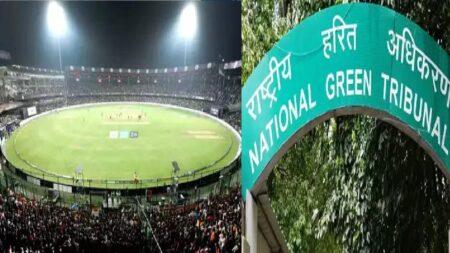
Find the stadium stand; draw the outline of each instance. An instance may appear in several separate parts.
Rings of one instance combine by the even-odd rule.
[[[97,67],[68,67],[63,75],[54,70],[16,65],[0,68],[0,102],[4,103],[13,102],[22,104],[9,110],[1,115],[21,114],[19,109],[25,106],[36,105],[40,113],[67,105],[73,105],[87,103],[124,101],[151,102],[169,104],[210,112],[211,108],[217,108],[220,113],[226,113],[217,116],[223,117],[229,123],[239,129],[239,121],[236,110],[228,110],[229,106],[240,109],[240,90],[241,84],[240,73],[241,61],[219,64],[210,63],[192,66],[157,69],[117,69]],[[234,116],[227,115],[230,111]]]
[[[150,214],[152,227],[159,228],[154,231],[157,239],[159,237],[159,244],[168,252],[240,252],[240,237],[241,233],[240,218],[241,214],[240,203],[240,194],[238,189],[233,189],[229,194],[214,196],[187,206],[162,208],[156,207]]]
[[[119,211],[103,210],[94,211],[86,209],[71,209],[67,207],[60,207],[53,204],[29,199],[7,188],[0,196],[0,252],[7,252],[159,252],[160,247],[165,252],[216,252],[225,253],[240,252],[240,242],[241,230],[240,225],[241,213],[239,200],[240,194],[239,189],[231,189],[229,193],[211,197],[186,206],[174,206],[156,207],[147,211],[151,221],[151,231],[148,225],[144,224],[137,210],[127,210],[123,209]],[[156,241],[152,240],[154,232]]]

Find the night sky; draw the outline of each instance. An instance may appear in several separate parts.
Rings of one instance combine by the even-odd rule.
[[[63,56],[63,66],[127,67],[136,68],[172,67],[184,65],[184,42],[176,34],[176,24],[185,2],[62,2],[69,23],[68,34],[61,41]],[[49,35],[46,19],[47,2],[0,2],[0,49],[11,53],[11,61],[0,61],[0,65],[17,64],[38,67],[59,69],[59,65],[57,40]],[[206,2],[196,2],[198,18],[197,35],[188,46],[187,60],[189,64],[217,62],[222,58],[226,61],[237,60],[241,58],[241,11],[240,2],[222,1],[208,1]]]

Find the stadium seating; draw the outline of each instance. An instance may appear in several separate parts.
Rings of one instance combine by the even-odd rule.
[[[122,101],[150,102],[172,104],[193,109],[206,111],[212,107],[225,108],[230,105],[239,105],[241,84],[240,75],[240,61],[220,64],[211,63],[184,67],[178,67],[167,69],[116,69],[96,67],[67,67],[64,76],[55,70],[14,65],[0,70],[0,102],[6,103],[11,101],[20,102],[26,105],[37,105],[39,113],[68,105],[88,103]],[[239,128],[240,117],[224,115],[224,119],[233,126]],[[0,119],[6,115],[20,115],[19,110],[10,110],[0,114]]]
[[[232,189],[230,193],[212,197],[186,206],[177,206],[155,207],[147,212],[150,217],[152,230],[146,229],[136,209],[124,209],[117,211],[95,211],[84,209],[71,209],[67,207],[60,207],[54,204],[29,199],[7,188],[0,196],[0,252],[148,252],[159,252],[159,247],[164,252],[240,252],[240,242],[241,230],[240,225],[241,213],[239,200],[240,194],[239,189]]]

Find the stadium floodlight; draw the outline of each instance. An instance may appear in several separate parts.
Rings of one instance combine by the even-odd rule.
[[[178,23],[178,30],[179,34],[184,40],[184,65],[186,65],[186,58],[187,44],[188,40],[190,40],[195,36],[197,29],[197,13],[196,6],[192,3],[188,3],[183,9],[180,15],[180,17]]]
[[[62,75],[62,67],[61,48],[60,41],[62,37],[66,34],[67,30],[67,25],[66,16],[64,10],[61,5],[57,2],[56,1],[52,1],[48,3],[47,12],[47,22],[48,28],[51,34],[51,36],[55,37],[58,39],[59,59],[60,71]]]
[[[59,38],[63,37],[67,31],[67,25],[66,18],[64,10],[61,5],[57,2],[56,1],[52,1],[48,4],[47,13],[47,24],[52,36]]]
[[[180,34],[183,39],[191,39],[195,36],[197,28],[197,13],[195,5],[192,3],[188,3],[184,8],[181,13],[179,21],[179,30]]]

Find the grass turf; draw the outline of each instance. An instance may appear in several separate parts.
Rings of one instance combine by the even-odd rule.
[[[130,188],[160,186],[171,182],[170,178],[173,174],[172,161],[176,161],[181,169],[178,175],[190,175],[185,177],[179,177],[181,182],[191,181],[217,171],[232,162],[238,152],[240,144],[239,140],[232,131],[218,121],[202,115],[181,109],[147,104],[106,104],[67,109],[41,116],[29,122],[14,132],[6,143],[6,154],[9,161],[16,167],[31,175],[51,181],[73,185],[82,185],[72,179],[80,176],[75,173],[77,167],[82,167],[83,186],[103,188]],[[119,138],[120,134],[110,131],[134,131],[138,134],[137,138]],[[113,183],[114,180],[127,180],[118,184]],[[206,167],[200,173],[188,174]],[[51,173],[72,178],[55,177]],[[135,182],[135,173],[139,182]],[[89,184],[88,179],[92,180]]]

